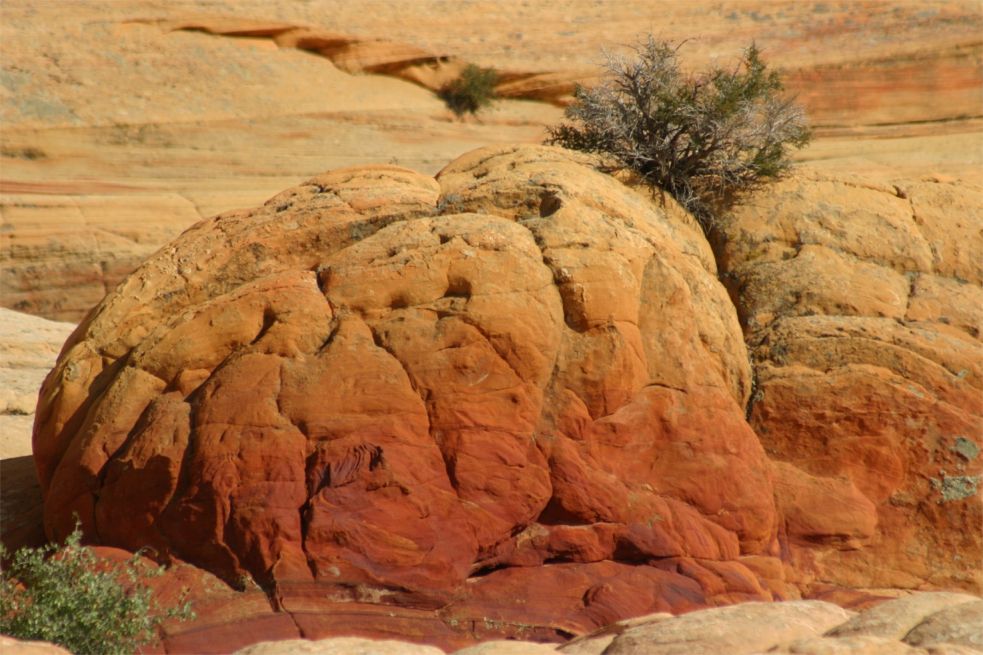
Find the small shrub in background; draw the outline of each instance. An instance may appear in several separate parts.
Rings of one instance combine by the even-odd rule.
[[[498,79],[496,72],[490,69],[485,69],[473,64],[468,64],[457,78],[448,83],[437,94],[458,117],[468,113],[475,114],[480,110],[491,105],[496,96],[495,89]]]
[[[732,203],[741,194],[752,190],[768,179],[778,177],[790,167],[790,148],[802,148],[810,140],[803,110],[783,94],[783,86],[777,73],[768,70],[754,44],[746,49],[739,64],[729,69],[714,67],[700,74],[687,74],[680,69],[677,53],[681,45],[649,38],[636,48],[637,58],[608,57],[608,79],[594,89],[577,88],[574,102],[565,112],[571,123],[550,127],[547,142],[577,150],[607,155],[614,163],[611,169],[625,168],[635,172],[649,184],[667,191],[695,216],[708,231],[716,207]]]
[[[90,548],[81,545],[81,532],[77,526],[62,548],[52,544],[38,548],[22,548],[11,557],[10,563],[0,574],[0,633],[24,640],[42,640],[60,645],[80,655],[129,655],[156,638],[156,627],[168,618],[193,619],[194,615],[187,601],[177,608],[165,609],[160,607],[143,581],[162,574],[164,568],[146,565],[137,554],[125,562],[117,563],[99,560]],[[0,557],[6,560],[7,554],[0,545]]]

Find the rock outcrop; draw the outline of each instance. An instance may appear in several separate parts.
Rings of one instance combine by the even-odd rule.
[[[786,84],[818,125],[835,127],[931,121],[962,120],[978,113],[983,48],[977,39],[951,27],[951,23],[964,23],[967,30],[980,16],[952,7],[948,16],[936,15],[931,48],[913,48],[910,43],[896,44],[893,50],[867,46],[870,50],[857,49],[813,48],[809,54],[798,52],[789,62],[778,57],[774,65],[785,69]],[[281,48],[295,48],[318,54],[342,70],[352,73],[387,74],[435,91],[460,74],[467,62],[466,58],[386,38],[366,38],[313,26],[217,15],[196,15],[149,21],[167,30],[201,31],[218,36],[268,39]],[[496,90],[500,97],[542,101],[560,105],[571,104],[576,85],[591,86],[601,79],[593,54],[616,42],[627,43],[638,38],[635,20],[618,21],[613,15],[591,17],[608,23],[604,40],[594,47],[587,63],[582,55],[573,57],[580,66],[570,69],[566,51],[563,68],[543,71],[539,62],[534,70],[496,67],[499,81]],[[768,42],[765,52],[784,53],[801,46],[801,41],[834,40],[835,30],[819,27],[814,14],[797,29],[754,30]],[[698,43],[693,44],[698,60],[713,59],[727,48],[712,42],[728,32],[719,27],[707,29]],[[785,22],[797,8],[772,2],[750,12],[755,22]],[[914,24],[927,22],[924,14],[905,18],[901,7],[890,20],[911,30]],[[869,40],[890,41],[891,28],[882,23],[875,30],[885,32]],[[622,31],[624,23],[631,26],[622,39],[610,37],[610,30]],[[646,12],[640,7],[623,7],[633,18]],[[837,20],[848,24],[859,18],[848,11]],[[873,12],[868,10],[861,20],[871,20]],[[739,12],[733,11],[727,20],[737,20]]]
[[[70,655],[68,651],[56,645],[45,642],[29,641],[21,641],[4,635],[0,635],[0,649],[7,655]]]
[[[175,194],[158,194],[120,199],[106,196],[119,190],[92,184],[21,184],[5,182],[0,189],[0,213],[8,228],[0,237],[0,286],[3,290],[2,306],[59,321],[78,321],[110,291],[162,245],[201,218],[192,202]]]
[[[217,15],[198,15],[185,18],[147,21],[166,30],[199,31],[218,36],[261,38],[269,39],[280,48],[294,48],[323,56],[339,69],[352,74],[379,74],[391,76],[417,84],[432,91],[438,91],[461,74],[468,62],[458,57],[425,49],[406,43],[380,38],[366,38],[344,34],[318,27]],[[496,70],[496,95],[502,98],[533,100],[565,105],[571,103],[576,85],[598,81],[598,73],[590,69],[567,71],[522,71]]]
[[[925,584],[979,591],[983,585],[983,501],[979,492],[983,463],[979,455],[983,422],[983,190],[972,186],[927,181],[889,187],[850,178],[803,174],[767,189],[730,214],[720,225],[717,241],[722,277],[730,287],[745,329],[757,379],[750,406],[750,422],[775,464],[783,521],[781,542],[803,579],[852,587],[917,587]],[[790,463],[809,473],[809,477],[784,473]],[[839,529],[823,524],[834,516],[842,518]],[[830,510],[823,514],[812,511],[822,505]]]
[[[492,641],[455,651],[452,655],[543,655],[552,652],[574,655],[752,655],[771,653],[786,655],[965,655],[982,652],[983,634],[979,599],[967,595],[922,593],[893,600],[858,614],[821,601],[794,601],[778,603],[752,603],[698,611],[677,617],[662,613],[618,622],[560,646],[520,641]],[[408,643],[345,638],[334,638],[315,641],[264,642],[239,651],[235,655],[274,655],[294,652],[315,655],[358,655],[364,653],[419,655],[433,655],[433,648]]]
[[[983,622],[979,621],[981,601],[974,596],[942,593],[918,593],[889,601],[858,614],[821,601],[795,601],[769,604],[751,603],[699,611],[677,617],[657,615],[620,622],[560,646],[558,652],[573,655],[690,655],[726,653],[730,655],[747,655],[765,653],[812,655],[960,655],[978,652],[983,642]]]
[[[222,16],[199,16],[210,2],[130,0],[95,5],[6,0],[0,32],[5,54],[0,64],[0,118],[5,132],[0,153],[0,306],[75,323],[147,257],[195,221],[232,208],[251,207],[281,189],[335,166],[391,160],[431,174],[450,157],[479,144],[543,140],[543,126],[557,123],[575,85],[596,83],[601,49],[635,41],[640,25],[658,23],[667,37],[688,41],[682,54],[694,70],[714,59],[734,57],[753,38],[807,109],[818,136],[804,156],[832,170],[846,168],[895,177],[899,168],[980,179],[978,114],[981,77],[980,13],[960,2],[923,9],[917,6],[828,5],[813,13],[811,4],[769,1],[718,12],[712,2],[664,6],[633,0],[602,8],[588,0],[566,1],[559,21],[554,3],[511,4],[506,11],[478,11],[431,0],[391,0],[391,19],[338,0],[239,0]],[[451,113],[434,93],[471,62],[497,69],[499,97],[542,102],[500,102],[479,121],[449,121]]]
[[[516,634],[546,638],[585,632],[627,616],[785,595],[781,572],[769,579],[756,573],[778,554],[771,467],[743,414],[752,378],[736,315],[714,273],[713,257],[692,221],[672,220],[649,200],[584,165],[588,160],[551,147],[480,149],[453,162],[435,179],[389,165],[336,171],[282,193],[257,210],[230,213],[199,223],[147,261],[99,305],[71,338],[42,392],[34,443],[49,537],[62,537],[80,516],[84,532],[102,543],[129,549],[145,547],[205,568],[232,582],[247,575],[275,591],[280,606],[293,612],[367,601],[413,608],[466,638]],[[312,613],[307,635],[339,628]]]
[[[974,194],[931,182],[898,190],[823,179],[785,181],[721,222],[714,253],[691,217],[591,169],[592,159],[547,146],[485,148],[459,157],[434,179],[394,165],[341,169],[283,192],[255,210],[232,212],[198,223],[143,264],[96,308],[71,337],[42,391],[33,438],[49,538],[62,537],[80,516],[84,532],[100,543],[130,550],[148,546],[163,558],[188,562],[234,584],[258,582],[270,596],[259,617],[288,637],[320,638],[343,634],[407,638],[452,649],[496,638],[560,641],[633,616],[812,594],[861,609],[882,598],[841,588],[945,586],[979,589],[980,465],[979,222]],[[191,650],[253,624],[248,615],[167,638]]]
[[[722,608],[700,610],[678,617],[662,613],[620,621],[561,645],[511,640],[493,640],[460,649],[449,650],[398,640],[339,637],[316,640],[300,639],[264,640],[234,651],[236,655],[277,655],[298,653],[312,655],[444,655],[546,655],[553,652],[568,655],[688,655],[710,654],[747,655],[770,653],[781,655],[964,655],[983,652],[982,601],[973,596],[939,593],[919,593],[893,600],[859,614],[822,601],[796,601],[773,603],[749,603]],[[166,653],[233,652],[237,636],[230,633],[190,644],[165,641]],[[17,642],[0,636],[4,652],[44,655],[66,652],[48,644]]]

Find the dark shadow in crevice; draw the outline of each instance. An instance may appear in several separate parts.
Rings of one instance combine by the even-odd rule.
[[[43,546],[47,541],[43,526],[43,505],[42,496],[34,461],[31,455],[0,460],[0,540],[9,553],[26,546],[33,547]]]

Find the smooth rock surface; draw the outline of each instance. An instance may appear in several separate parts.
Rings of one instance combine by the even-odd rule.
[[[970,602],[951,605],[928,616],[908,633],[904,638],[904,642],[918,646],[930,646],[938,644],[951,644],[983,651],[983,600],[977,599]]]
[[[75,328],[75,324],[51,321],[6,309],[0,307],[0,416],[27,416],[33,414],[37,403],[37,396],[44,378],[54,365],[61,346]],[[4,430],[3,445],[0,449],[0,458],[30,453],[30,449],[23,450],[14,444],[14,436]]]
[[[899,641],[880,637],[868,636],[855,636],[853,637],[828,637],[797,640],[782,648],[770,650],[767,652],[793,655],[923,655],[926,651],[915,648]]]
[[[979,632],[978,607],[982,601],[973,596],[943,592],[916,592],[855,614],[826,602],[814,601],[766,604],[754,603],[697,611],[680,616],[652,615],[615,623],[560,646],[558,651],[572,655],[609,655],[616,653],[658,655],[662,653],[776,653],[786,655],[958,655],[980,652],[973,640]]]
[[[725,652],[734,655],[762,652],[802,638],[818,636],[849,618],[853,614],[832,604],[817,601],[791,601],[777,604],[747,603],[695,612],[669,619],[658,618],[650,622],[639,622],[624,630],[608,643],[606,637],[601,635],[603,650],[593,651],[607,655],[709,655]],[[589,647],[592,637],[588,636],[583,640],[560,648],[560,652],[569,652],[585,655],[590,652]]]
[[[540,644],[529,642],[495,640],[483,643],[457,651],[452,655],[546,655],[555,654],[557,647],[553,644]]]
[[[56,645],[45,642],[29,641],[21,641],[5,635],[0,635],[0,650],[6,655],[70,655],[69,651]]]
[[[444,655],[444,651],[437,648],[389,640],[374,640],[351,637],[347,638],[337,638],[314,641],[300,639],[271,642],[261,642],[236,651],[234,655],[402,655]]]
[[[956,606],[969,602],[977,601],[978,597],[967,594],[943,592],[918,593],[885,602],[859,614],[843,624],[829,631],[826,635],[834,637],[844,637],[856,635],[874,636],[901,640],[929,616],[950,606]]]

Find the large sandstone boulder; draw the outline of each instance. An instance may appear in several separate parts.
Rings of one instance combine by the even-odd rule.
[[[850,612],[832,604],[819,601],[791,601],[779,604],[747,603],[688,614],[684,616],[636,623],[615,636],[602,650],[594,650],[599,655],[714,655],[721,653],[740,655],[762,652],[800,638],[818,636],[849,618]],[[587,654],[593,651],[588,648],[595,639],[587,638],[580,642],[563,647],[560,652]],[[599,635],[598,647],[608,640],[603,635]]]
[[[712,255],[691,220],[673,219],[649,199],[588,167],[589,160],[547,146],[477,150],[450,164],[434,179],[392,165],[334,171],[280,194],[258,209],[228,213],[197,224],[138,268],[75,331],[43,389],[33,438],[49,538],[63,537],[80,517],[84,533],[104,544],[133,549],[148,546],[165,558],[183,559],[233,582],[251,577],[270,590],[280,609],[291,611],[307,637],[361,631],[394,619],[378,606],[404,607],[401,622],[443,644],[512,635],[554,640],[633,615],[782,596],[772,469],[744,416],[752,377],[737,316],[716,276]]]
[[[926,181],[888,187],[856,179],[803,173],[761,192],[721,221],[716,241],[722,278],[729,284],[745,329],[757,381],[750,405],[750,421],[776,466],[778,500],[784,519],[780,539],[803,584],[822,583],[856,587],[955,587],[979,592],[983,584],[983,499],[979,493],[983,463],[979,456],[983,426],[983,191],[971,185]],[[810,475],[789,475],[790,465]],[[838,516],[839,528],[827,523]]]

